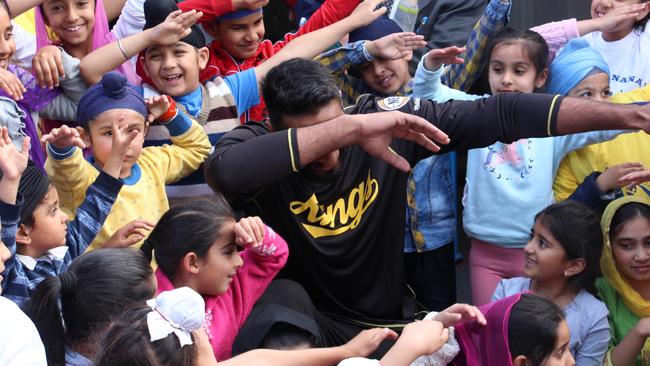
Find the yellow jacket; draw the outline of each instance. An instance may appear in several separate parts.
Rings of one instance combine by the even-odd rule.
[[[167,197],[165,191],[165,185],[177,181],[198,169],[210,152],[211,145],[201,126],[193,120],[190,127],[183,133],[170,139],[175,144],[144,148],[140,157],[132,169],[131,176],[124,179],[124,184],[110,213],[100,231],[88,250],[96,249],[121,227],[136,219],[143,219],[155,223],[169,208]],[[74,152],[69,156],[59,160],[52,157],[50,149],[48,149],[49,155],[45,165],[47,173],[58,191],[61,207],[68,214],[72,216],[85,197],[86,190],[100,173],[95,166],[83,158],[82,150],[74,147]],[[138,248],[142,242],[137,244]]]
[[[640,132],[620,135],[616,139],[602,143],[588,146],[568,154],[562,161],[554,181],[553,189],[557,202],[567,199],[583,181],[586,177],[595,171],[603,171],[608,167],[627,162],[639,162],[650,168],[650,155],[648,151],[650,144],[650,136],[641,130]],[[621,104],[645,101],[650,101],[650,85],[629,92],[617,94],[611,98],[611,102]],[[650,183],[644,183],[642,188],[637,187],[631,191],[623,190],[626,195],[646,192],[650,192]],[[644,186],[647,190],[642,189]]]

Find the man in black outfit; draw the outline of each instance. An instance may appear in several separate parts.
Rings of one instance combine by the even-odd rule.
[[[289,242],[291,255],[282,276],[295,280],[306,289],[317,310],[312,314],[321,330],[323,346],[343,344],[361,329],[379,325],[402,324],[413,319],[416,311],[414,297],[405,285],[402,257],[408,168],[438,150],[432,139],[440,144],[440,152],[484,147],[499,141],[506,143],[529,137],[540,137],[602,129],[650,129],[650,106],[615,106],[550,95],[507,93],[476,101],[452,101],[440,104],[427,100],[405,97],[377,98],[369,95],[359,98],[358,103],[344,111],[341,106],[338,89],[331,75],[317,63],[311,60],[293,59],[271,70],[264,81],[263,93],[275,133],[258,124],[240,126],[225,135],[205,163],[206,178],[213,189],[226,195],[236,208],[259,215]],[[451,316],[456,320],[467,314],[468,307],[457,308],[458,314]],[[303,299],[283,298],[287,307]]]

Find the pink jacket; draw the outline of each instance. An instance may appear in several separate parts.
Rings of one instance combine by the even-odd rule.
[[[244,263],[238,271],[229,288],[225,293],[218,296],[204,296],[206,321],[204,326],[218,362],[231,357],[231,351],[234,340],[239,330],[247,318],[257,300],[263,293],[274,277],[286,263],[288,256],[288,248],[284,239],[267,226],[262,247],[254,249],[249,247],[240,253]],[[158,293],[175,289],[168,276],[166,276],[159,267],[155,274],[158,282]]]

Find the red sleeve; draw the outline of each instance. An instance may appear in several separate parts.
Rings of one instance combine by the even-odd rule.
[[[232,2],[229,0],[188,0],[178,3],[178,7],[184,12],[192,10],[195,10],[203,12],[203,16],[199,20],[199,22],[204,22],[213,20],[216,17],[235,11]]]
[[[349,16],[360,2],[360,0],[326,0],[323,4],[309,19],[297,32],[285,35],[284,40],[278,42],[274,45],[274,49],[276,52],[293,39],[302,35],[325,27]]]

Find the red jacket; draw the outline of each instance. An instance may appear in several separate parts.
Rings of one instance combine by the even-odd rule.
[[[291,40],[306,33],[320,29],[338,21],[348,16],[360,2],[359,0],[326,0],[318,11],[295,33],[285,35],[284,40],[273,43],[268,40],[264,40],[260,43],[256,55],[239,63],[222,48],[217,41],[210,43],[211,52],[208,66],[201,75],[201,81],[203,82],[217,76],[225,76],[257,66],[275,54]],[[194,9],[202,11],[204,14],[200,21],[209,21],[220,15],[233,11],[231,2],[222,0],[187,0],[178,4],[181,10],[186,11]],[[249,110],[241,119],[242,123],[248,120],[255,121],[262,121],[266,120],[265,105],[262,99],[259,105]]]

